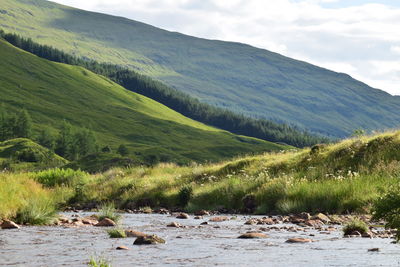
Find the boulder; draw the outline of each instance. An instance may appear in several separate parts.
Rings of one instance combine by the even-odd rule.
[[[220,216],[218,217],[214,217],[209,220],[211,222],[219,222],[228,221],[229,219],[228,217],[224,216]]]
[[[319,213],[315,215],[310,219],[317,220],[318,220],[324,223],[329,223],[331,221],[329,217],[322,213]]]
[[[364,232],[366,233],[362,233],[361,236],[364,238],[373,238],[373,236],[372,232]]]
[[[311,215],[309,213],[303,212],[299,214],[296,216],[302,219],[307,220],[311,219]]]
[[[304,238],[291,238],[287,240],[286,243],[309,243],[314,241],[312,239]]]
[[[176,222],[173,222],[169,224],[168,223],[167,227],[173,227],[178,228],[182,227],[182,225]]]
[[[208,211],[204,210],[200,210],[196,212],[193,214],[196,216],[209,216],[210,214]]]
[[[309,219],[311,220],[306,220],[305,223],[307,226],[316,227],[318,227],[324,224],[319,220],[315,220]]]
[[[246,225],[254,225],[258,223],[258,220],[256,219],[250,219],[246,221],[245,224]]]
[[[129,250],[129,248],[125,246],[119,246],[115,249],[118,250]]]
[[[127,237],[143,237],[148,235],[146,234],[138,231],[130,230],[125,230],[125,233]]]
[[[191,217],[186,213],[181,213],[175,218],[180,219],[188,219]]]
[[[203,216],[195,216],[194,219],[199,220],[199,219],[203,219]]]
[[[21,227],[19,226],[14,222],[9,220],[3,220],[3,221],[0,226],[2,230],[3,229],[18,229]]]
[[[95,225],[95,226],[102,227],[107,227],[116,226],[116,223],[112,220],[108,218],[105,218],[103,219],[96,224]]]
[[[367,250],[369,251],[367,252],[378,252],[381,250],[378,248],[372,248]]]
[[[147,235],[145,236],[139,237],[135,240],[133,244],[136,245],[145,245],[160,244],[164,244],[165,242],[165,240],[155,235]]]
[[[262,233],[254,232],[249,232],[251,233],[246,233],[239,236],[238,238],[243,239],[253,239],[266,238],[269,236],[267,235]]]

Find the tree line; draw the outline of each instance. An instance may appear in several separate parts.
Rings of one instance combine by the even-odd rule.
[[[27,110],[23,109],[16,113],[8,112],[2,107],[0,109],[0,141],[3,141],[16,138],[28,138],[34,140],[43,146],[63,157],[70,160],[76,160],[84,156],[94,153],[98,151],[98,143],[94,134],[91,130],[87,129],[74,128],[70,123],[64,121],[58,133],[54,133],[49,129],[45,128],[39,131],[38,135],[33,135],[33,125],[31,117]]]
[[[24,38],[18,35],[6,33],[0,29],[0,37],[17,47],[43,58],[53,61],[68,64],[81,66],[95,73],[109,78],[129,90],[141,94],[161,103],[178,112],[188,117],[201,122],[236,134],[249,136],[269,141],[283,143],[299,147],[311,146],[317,143],[325,143],[330,141],[328,138],[312,134],[293,126],[264,119],[251,118],[228,110],[203,103],[185,93],[181,92],[153,79],[121,66],[107,63],[101,63],[91,60],[80,58],[66,53],[53,47],[36,43],[29,38]]]

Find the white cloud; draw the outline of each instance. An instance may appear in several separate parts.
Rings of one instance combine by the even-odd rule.
[[[380,88],[394,94],[400,94],[400,88],[396,88],[399,82],[400,40],[400,8],[386,6],[375,1],[365,1],[365,4],[348,7],[340,5],[340,0],[232,0],[85,0],[56,0],[56,2],[95,11],[122,16],[148,23],[166,29],[176,31],[200,37],[241,42],[268,49],[292,57],[303,60],[337,71],[347,73],[375,87]],[[324,8],[324,4],[333,4],[339,8]]]

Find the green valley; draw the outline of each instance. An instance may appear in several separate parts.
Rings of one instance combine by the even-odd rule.
[[[230,109],[238,113],[290,123],[328,136],[341,137],[347,136],[357,129],[371,130],[393,128],[400,124],[400,99],[379,90],[374,89],[344,74],[330,71],[265,50],[242,44],[201,39],[163,30],[138,22],[122,18],[75,9],[43,0],[3,0],[0,9],[1,27],[7,32],[15,32],[31,38],[40,43],[50,45],[75,55],[126,66],[158,79],[179,90],[188,93],[204,102]]]
[[[129,91],[116,84],[104,77],[95,74],[83,68],[57,63],[42,59],[12,46],[4,41],[0,41],[0,85],[1,101],[3,108],[12,112],[24,108],[30,112],[34,123],[34,130],[37,134],[40,129],[47,128],[51,131],[59,130],[64,120],[77,127],[92,129],[102,145],[109,145],[115,149],[121,144],[128,144],[132,155],[140,159],[151,159],[155,161],[172,161],[180,163],[187,163],[191,161],[213,161],[242,154],[285,149],[284,146],[252,138],[235,135],[194,121],[148,98]]]

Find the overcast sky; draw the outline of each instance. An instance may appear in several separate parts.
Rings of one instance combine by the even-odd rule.
[[[200,37],[240,42],[263,48],[340,72],[344,72],[374,87],[382,89],[392,94],[400,95],[400,0],[258,0],[84,0],[54,0],[56,2],[88,10],[117,15],[140,21],[165,29]]]

